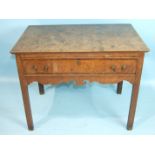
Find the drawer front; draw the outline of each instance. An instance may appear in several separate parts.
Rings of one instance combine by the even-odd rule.
[[[59,73],[80,73],[78,74],[85,73],[110,73],[108,74],[117,73],[130,73],[134,74],[136,71],[136,60],[126,60],[108,59],[88,59],[90,60],[84,59],[74,59],[52,60],[48,60],[42,59],[44,60],[24,60],[23,63],[24,70],[25,74],[40,74]]]

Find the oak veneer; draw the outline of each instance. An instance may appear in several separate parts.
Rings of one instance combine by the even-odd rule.
[[[29,26],[19,40],[12,50],[12,53],[16,55],[16,59],[23,98],[24,105],[28,127],[31,130],[33,130],[33,123],[28,92],[28,85],[34,81],[38,81],[39,91],[40,94],[44,94],[44,84],[48,84],[50,83],[55,84],[69,81],[70,80],[75,80],[77,84],[83,84],[83,80],[89,80],[90,82],[97,81],[103,83],[118,83],[117,89],[117,93],[121,94],[122,90],[123,80],[129,81],[133,85],[131,101],[127,125],[127,129],[132,130],[137,103],[140,81],[143,65],[144,54],[149,50],[134,29],[130,24],[106,24],[104,25],[51,25]]]

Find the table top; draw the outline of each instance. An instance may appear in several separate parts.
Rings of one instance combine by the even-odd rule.
[[[13,53],[34,53],[39,52],[37,53],[48,52],[131,52],[146,52],[149,50],[148,48],[131,25],[129,24],[100,24],[96,25],[39,25],[29,26],[25,31],[11,51]]]

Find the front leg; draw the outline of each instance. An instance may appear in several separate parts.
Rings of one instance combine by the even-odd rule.
[[[135,83],[134,85],[133,83],[132,91],[132,95],[131,100],[129,113],[127,127],[128,130],[132,130],[133,125],[134,121],[134,120],[136,109],[138,97],[139,87],[139,83]]]
[[[138,97],[140,83],[142,70],[143,64],[144,54],[142,54],[137,61],[137,65],[138,63],[136,70],[137,70],[135,75],[135,77],[136,75],[135,80],[132,87],[132,93],[130,107],[128,118],[127,128],[128,130],[132,130],[133,126],[134,120],[136,109]]]
[[[16,60],[18,68],[18,72],[19,76],[21,89],[22,93],[24,108],[27,122],[28,128],[29,130],[33,130],[34,128],[32,116],[30,103],[29,98],[28,88],[28,84],[24,76],[23,66],[21,60],[20,55],[16,55]]]
[[[33,130],[34,129],[32,116],[30,104],[28,90],[28,84],[27,86],[26,82],[22,81],[20,82],[21,86],[22,94],[24,106],[26,117],[28,128],[29,130]]]

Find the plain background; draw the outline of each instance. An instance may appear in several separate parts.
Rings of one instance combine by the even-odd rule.
[[[155,64],[154,59],[155,54],[154,54],[153,49],[155,49],[154,40],[155,39],[154,34],[155,20],[97,20],[90,20],[0,20],[0,41],[1,45],[0,50],[1,56],[0,67],[1,65],[0,74],[0,124],[4,124],[0,128],[0,134],[155,134],[155,126],[151,123],[155,121],[154,109],[155,107],[154,102],[155,98],[154,94],[155,84],[155,72],[153,72]],[[32,111],[34,122],[35,130],[30,132],[27,129],[20,88],[16,66],[15,57],[9,53],[11,49],[28,25],[62,24],[103,24],[106,23],[128,23],[132,24],[141,37],[150,49],[150,53],[146,53],[143,70],[136,116],[135,117],[135,124],[132,131],[127,131],[126,126],[130,101],[131,91],[131,86],[128,82],[124,82],[123,92],[122,95],[116,95],[116,85],[104,85],[96,82],[90,83],[86,81],[85,85],[80,87],[74,85],[74,82],[71,82],[55,86],[49,85],[45,86],[45,95],[39,95],[38,90],[37,83],[34,83],[29,86]]]

